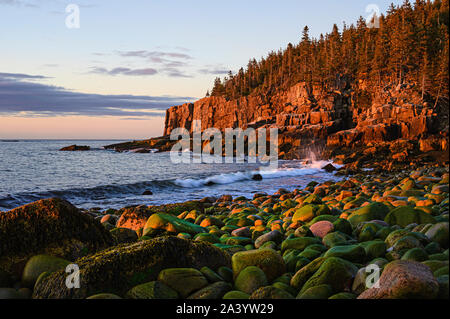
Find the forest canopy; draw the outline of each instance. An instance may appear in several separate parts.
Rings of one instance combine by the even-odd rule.
[[[413,83],[424,99],[431,98],[448,97],[449,82],[449,0],[417,0],[412,4],[407,0],[400,6],[391,5],[386,14],[379,17],[374,17],[377,27],[369,27],[364,18],[360,17],[356,24],[346,25],[345,22],[341,31],[335,23],[330,33],[321,36],[317,39],[309,36],[309,28],[305,25],[298,45],[289,43],[284,50],[273,51],[259,61],[255,59],[250,60],[246,68],[241,68],[235,75],[231,71],[224,79],[216,78],[211,96],[224,96],[229,100],[251,95],[263,94],[270,95],[280,90],[284,90],[299,82],[304,82],[310,85],[319,85],[330,89],[335,88],[344,78],[348,84],[356,80],[364,80],[377,87],[389,84]]]

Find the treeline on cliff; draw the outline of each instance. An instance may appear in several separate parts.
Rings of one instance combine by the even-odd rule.
[[[381,87],[390,84],[414,83],[416,90],[422,94],[423,99],[432,101],[437,104],[438,99],[448,99],[449,79],[449,0],[438,0],[432,1],[416,0],[413,5],[407,0],[400,6],[391,5],[386,14],[373,19],[371,27],[361,16],[356,25],[344,25],[341,32],[336,24],[330,33],[320,35],[319,39],[310,37],[308,26],[304,28],[300,42],[296,45],[289,43],[286,49],[270,53],[259,61],[250,60],[246,69],[242,68],[235,74],[230,73],[224,79],[216,78],[211,96],[224,96],[228,99],[234,99],[245,96],[262,94],[270,95],[279,90],[284,90],[299,82],[304,82],[310,85],[318,84],[327,89],[345,89],[356,80],[362,80],[370,83],[375,87]]]

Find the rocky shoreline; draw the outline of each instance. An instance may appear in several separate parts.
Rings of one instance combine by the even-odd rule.
[[[220,197],[159,206],[136,206],[113,210],[80,210],[66,201],[55,198],[38,201],[0,214],[0,299],[51,299],[112,299],[119,298],[142,299],[407,299],[449,299],[449,167],[430,166],[394,172],[360,172],[339,182],[309,183],[307,187],[290,192],[281,188],[276,194],[256,193],[252,199],[227,195]],[[66,267],[73,264],[79,267],[80,288],[67,288],[66,283]],[[370,277],[378,268],[380,273],[379,287],[369,287]]]

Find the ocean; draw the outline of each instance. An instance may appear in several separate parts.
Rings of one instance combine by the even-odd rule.
[[[257,192],[275,193],[280,187],[290,190],[305,186],[311,181],[323,182],[329,180],[337,181],[339,178],[320,169],[329,162],[323,161],[313,161],[307,165],[302,161],[279,161],[278,168],[267,171],[259,171],[259,164],[252,163],[208,164],[204,163],[190,164],[176,164],[171,162],[170,153],[156,153],[144,154],[129,152],[120,153],[110,150],[104,150],[103,146],[120,142],[116,140],[28,140],[0,141],[0,210],[5,211],[41,199],[52,197],[60,197],[81,208],[120,208],[132,205],[156,205],[179,202],[226,194],[250,197]],[[91,146],[91,151],[75,152],[60,152],[60,148],[74,144]],[[254,173],[260,173],[264,179],[259,181],[251,180]],[[142,195],[144,191],[151,191],[153,195]]]

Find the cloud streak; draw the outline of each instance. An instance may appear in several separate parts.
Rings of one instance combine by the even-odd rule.
[[[152,116],[164,116],[164,110],[171,106],[176,105],[195,100],[195,98],[190,97],[166,96],[111,95],[93,94],[75,92],[62,87],[55,86],[34,82],[29,80],[45,79],[48,77],[23,74],[4,73],[0,73],[0,114],[4,114],[29,117],[68,115],[107,116],[125,116],[129,117]]]
[[[149,76],[157,74],[159,72],[155,69],[151,68],[136,69],[132,69],[124,67],[117,67],[109,70],[105,68],[99,67],[93,67],[90,73],[109,75],[115,76],[118,75],[139,76]]]

